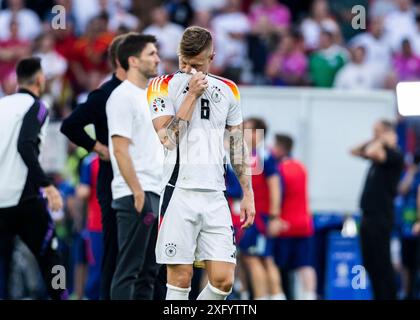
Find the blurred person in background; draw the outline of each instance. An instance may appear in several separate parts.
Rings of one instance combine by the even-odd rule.
[[[10,31],[11,31],[9,27],[12,20],[14,20],[18,23],[19,27],[18,34],[18,38],[22,40],[27,40],[29,41],[34,39],[41,33],[42,29],[42,25],[40,20],[36,13],[29,9],[25,8],[25,0],[7,0],[8,8],[0,11],[0,39],[4,40],[10,38]]]
[[[396,9],[389,12],[384,18],[384,23],[385,33],[388,42],[391,46],[394,52],[399,52],[401,49],[401,42],[406,38],[410,39],[414,35],[416,30],[415,17],[415,8],[412,0],[395,0]]]
[[[420,57],[413,52],[410,40],[405,38],[401,43],[401,52],[396,53],[393,58],[393,64],[397,79],[396,80],[397,82],[402,81],[414,81],[420,79]]]
[[[397,298],[396,279],[391,261],[390,242],[394,219],[394,199],[397,194],[397,188],[404,164],[403,156],[397,145],[397,136],[393,124],[386,120],[380,120],[374,124],[373,138],[367,142],[350,150],[353,155],[370,161],[371,165],[367,175],[360,203],[362,214],[360,229],[360,237],[363,263],[371,281],[374,299],[381,300],[392,300]]]
[[[185,28],[192,24],[194,16],[194,10],[189,0],[165,0],[165,6],[169,14],[171,21]]]
[[[275,47],[280,35],[289,29],[291,21],[291,15],[289,9],[275,0],[262,0],[253,4],[251,7],[248,15],[251,23],[251,31],[248,37],[248,45],[249,57],[252,63],[253,81],[254,84],[265,84],[265,69],[268,55]]]
[[[113,34],[107,31],[107,25],[108,21],[106,16],[95,16],[89,23],[85,34],[75,41],[73,52],[70,62],[70,67],[77,81],[75,84],[77,93],[87,89],[88,85],[87,81],[89,72],[97,71],[103,74],[104,76],[109,72],[107,60],[107,50],[113,38]]]
[[[312,53],[309,58],[309,74],[312,82],[315,87],[332,87],[336,74],[346,63],[348,59],[348,55],[346,49],[334,43],[334,36],[330,31],[323,30],[320,37],[320,49]]]
[[[66,289],[57,289],[53,287],[54,279],[53,267],[62,264],[58,251],[58,242],[54,230],[54,225],[48,209],[52,211],[57,211],[61,209],[63,204],[61,195],[41,167],[38,159],[40,152],[40,143],[45,132],[45,126],[49,111],[39,98],[45,89],[45,79],[39,58],[27,58],[18,63],[16,70],[19,87],[19,93],[4,97],[0,101],[0,134],[2,138],[0,144],[0,158],[2,158],[2,164],[0,168],[2,175],[0,190],[0,235],[11,238],[19,235],[37,259],[50,297],[54,299],[64,299],[68,296]],[[39,191],[42,190],[47,199],[47,204]]]
[[[125,27],[129,31],[139,31],[141,26],[141,22],[138,17],[130,13],[123,5],[122,1],[119,0],[115,1],[115,8],[113,13],[109,13],[109,22],[108,27],[109,31],[116,33],[121,27]]]
[[[416,27],[415,31],[411,37],[411,43],[414,51],[416,55],[420,55],[420,13],[417,13],[415,19],[416,23]]]
[[[289,271],[297,271],[298,278],[302,286],[302,297],[296,297],[305,300],[317,300],[316,285],[317,280],[314,265],[314,246],[312,237],[314,232],[314,228],[309,206],[308,183],[307,171],[304,165],[299,161],[292,158],[293,140],[289,135],[277,134],[275,137],[275,143],[273,149],[273,155],[278,162],[278,169],[281,181],[281,205],[277,218],[271,221],[268,231],[269,235],[276,237],[274,243],[274,255],[275,261],[280,270]]]
[[[375,0],[370,2],[369,9],[369,17],[373,18],[380,17],[384,17],[390,13],[391,11],[395,11],[397,9],[396,2],[395,0]]]
[[[254,195],[256,212],[255,223],[250,228],[246,229],[239,243],[239,247],[246,267],[249,273],[253,292],[253,298],[256,300],[285,300],[285,296],[281,287],[281,281],[279,271],[274,262],[273,255],[273,240],[267,233],[267,227],[271,220],[278,219],[278,215],[280,210],[280,181],[275,159],[264,146],[264,139],[267,132],[267,127],[264,121],[259,118],[250,118],[244,121],[245,138],[250,151],[253,171],[252,178],[252,186],[254,191]]]
[[[132,5],[132,0],[91,0],[87,1],[83,0],[72,0],[72,15],[74,15],[76,24],[75,32],[79,35],[83,34],[92,18],[96,17],[95,16],[104,14],[112,19],[112,17],[118,18],[117,17],[123,10],[126,14],[131,9]],[[129,20],[133,20],[130,17]],[[129,21],[126,22],[130,23]]]
[[[251,6],[249,16],[253,32],[261,35],[276,34],[280,34],[288,30],[290,26],[291,22],[291,17],[290,10],[286,6],[275,0],[260,0]]]
[[[15,69],[17,62],[26,57],[30,56],[31,50],[31,44],[29,41],[20,39],[18,35],[19,31],[19,26],[17,20],[11,20],[8,28],[10,31],[10,35],[5,39],[0,39],[0,82],[5,81],[8,76],[15,73]]]
[[[362,46],[355,46],[350,48],[351,60],[338,71],[334,80],[334,87],[338,89],[357,90],[370,90],[383,87],[384,81],[382,71],[378,69],[376,65],[366,61],[366,49]]]
[[[237,83],[242,81],[242,77],[243,68],[247,60],[247,46],[246,37],[251,28],[247,17],[245,13],[241,12],[241,2],[238,0],[228,0],[226,7],[224,7],[222,12],[215,16],[212,21],[212,28],[215,41],[215,49],[217,53],[214,60],[212,68],[214,73],[219,74],[224,77],[228,78]]]
[[[101,278],[101,269],[103,253],[103,241],[101,217],[101,209],[96,195],[97,193],[97,187],[99,167],[99,157],[94,152],[83,159],[81,167],[80,185],[78,187],[76,192],[79,199],[82,199],[87,202],[87,211],[86,228],[88,232],[87,251],[88,264],[87,277],[85,289],[86,298],[90,300],[97,300],[100,298]]]
[[[419,236],[420,206],[420,173],[419,169],[420,155],[417,151],[412,162],[405,171],[404,175],[398,186],[398,192],[400,196],[401,204],[396,208],[399,213],[399,218],[401,242],[402,278],[402,289],[403,299],[408,300],[419,299],[420,288],[418,286],[418,279],[420,264],[420,240]]]
[[[192,6],[195,12],[196,11],[203,11],[216,12],[220,10],[226,5],[227,1],[228,0],[190,0]]]
[[[307,81],[308,60],[303,51],[302,44],[302,37],[300,33],[293,31],[282,36],[276,49],[269,57],[266,69],[266,75],[273,85],[288,86],[295,86],[304,85]]]
[[[339,34],[339,27],[333,16],[330,12],[329,5],[327,0],[315,0],[312,4],[310,16],[304,19],[300,25],[300,28],[304,39],[305,49],[306,51],[311,52],[319,49],[319,45],[322,30],[327,30],[334,34]]]
[[[49,33],[44,33],[36,39],[35,44],[34,56],[38,56],[41,60],[41,64],[45,72],[47,83],[47,88],[46,92],[50,97],[51,101],[51,105],[61,97],[61,93],[63,89],[63,85],[64,77],[67,71],[68,65],[67,60],[56,51],[55,46],[55,39],[53,34]]]
[[[376,69],[376,73],[380,73],[384,78],[390,71],[392,59],[392,49],[388,40],[384,32],[384,21],[383,17],[373,17],[370,21],[368,30],[357,35],[349,41],[350,46],[354,48],[355,47],[360,46],[364,47],[366,51],[365,56],[366,62],[374,65]]]
[[[113,178],[113,174],[109,156],[108,143],[108,127],[106,113],[106,103],[113,90],[123,82],[126,78],[126,72],[121,66],[118,60],[117,55],[118,46],[125,37],[125,35],[121,35],[113,39],[113,40],[108,50],[108,54],[114,73],[111,79],[103,84],[100,88],[91,92],[88,97],[85,103],[79,105],[69,117],[63,121],[61,129],[62,133],[72,141],[86,150],[96,152],[100,158],[100,167],[98,175],[97,195],[101,208],[103,230],[104,250],[102,270],[101,299],[110,300],[110,291],[112,280],[115,270],[118,251],[116,212],[111,206],[112,199],[111,184]],[[87,124],[93,124],[95,129],[96,139],[91,138],[84,129]]]
[[[168,12],[164,6],[156,7],[152,12],[152,17],[153,23],[142,31],[143,33],[153,35],[157,38],[159,51],[159,55],[162,57],[163,67],[162,73],[168,74],[176,72],[178,69],[178,45],[181,40],[183,32],[183,28],[177,24],[170,22]]]
[[[0,97],[2,97],[6,95],[10,95],[16,92],[17,84],[16,74],[12,73],[10,74],[0,82]]]

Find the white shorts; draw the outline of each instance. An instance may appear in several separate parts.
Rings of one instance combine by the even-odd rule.
[[[202,261],[209,260],[236,263],[236,246],[234,238],[234,231],[229,207],[223,191],[202,191],[177,188],[167,186],[161,199],[160,212],[160,224],[156,248],[156,261],[160,264],[192,264],[196,261]]]

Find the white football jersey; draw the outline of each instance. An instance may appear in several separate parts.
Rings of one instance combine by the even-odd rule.
[[[188,125],[186,134],[182,138],[178,147],[173,150],[165,150],[164,174],[164,185],[168,184],[187,189],[200,189],[221,191],[225,190],[225,181],[224,177],[227,160],[224,143],[224,138],[226,126],[235,126],[242,123],[242,116],[239,91],[235,83],[227,79],[207,74],[208,87],[202,96],[198,98],[192,118]],[[148,102],[151,109],[152,119],[169,115],[174,116],[178,111],[189,89],[188,84],[193,75],[180,72],[170,75],[166,75],[155,78],[150,82],[147,93]]]

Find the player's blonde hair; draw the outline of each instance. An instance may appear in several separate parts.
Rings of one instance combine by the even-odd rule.
[[[196,56],[205,50],[211,47],[212,43],[212,36],[210,32],[206,29],[198,26],[191,26],[184,31],[182,39],[179,46],[179,54],[187,58],[191,58]]]

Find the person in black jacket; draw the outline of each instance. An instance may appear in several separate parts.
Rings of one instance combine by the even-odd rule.
[[[98,175],[97,192],[98,200],[101,208],[103,231],[104,250],[102,266],[101,289],[101,299],[109,300],[111,284],[115,269],[118,250],[116,212],[111,206],[112,199],[111,188],[111,184],[113,177],[108,147],[108,129],[106,113],[106,103],[109,97],[115,88],[119,86],[126,77],[126,72],[120,65],[116,56],[118,46],[127,35],[120,35],[115,38],[111,44],[109,50],[109,58],[114,70],[114,74],[110,80],[106,82],[99,88],[91,92],[88,97],[86,102],[81,104],[73,111],[69,117],[64,120],[60,131],[69,138],[75,144],[82,147],[88,151],[93,151],[99,154],[100,160],[100,166]],[[93,124],[95,128],[96,140],[92,139],[86,132],[84,128],[89,124]]]
[[[353,149],[351,154],[370,160],[371,164],[366,180],[361,199],[362,216],[360,230],[362,255],[363,263],[370,278],[373,290],[374,298],[378,300],[392,300],[397,298],[397,292],[394,272],[391,260],[390,249],[391,232],[393,226],[394,206],[393,202],[397,194],[397,188],[404,164],[404,158],[397,145],[397,136],[393,124],[385,119],[376,123],[374,127],[374,139]]]
[[[50,297],[58,300],[67,298],[67,292],[65,288],[65,277],[62,284],[55,278],[57,268],[63,265],[57,249],[58,243],[54,229],[54,224],[49,213],[45,200],[40,191],[44,193],[50,209],[56,211],[62,208],[63,202],[60,194],[41,167],[38,159],[40,154],[39,147],[48,117],[48,110],[43,102],[39,99],[45,88],[45,78],[39,58],[28,58],[19,62],[16,70],[19,87],[18,93],[0,99],[0,221],[0,239],[11,239],[18,235],[34,255],[39,265]]]

